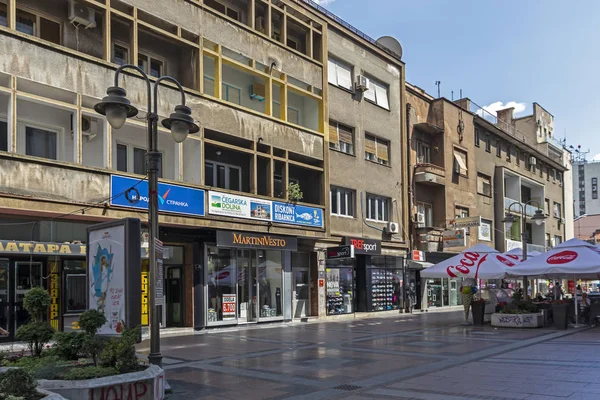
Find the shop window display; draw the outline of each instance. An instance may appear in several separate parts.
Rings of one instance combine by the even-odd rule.
[[[85,261],[73,260],[65,260],[63,263],[63,271],[65,282],[65,294],[64,298],[66,302],[64,310],[65,309],[66,313],[79,313],[85,311],[87,307],[87,284],[86,265]]]
[[[233,297],[235,300],[237,279],[234,252],[229,249],[224,249],[213,246],[208,246],[208,261],[207,266],[208,278],[207,282],[208,296],[208,310],[207,319],[209,323],[236,319],[235,308],[230,311],[229,298]]]
[[[332,260],[327,262],[326,275],[326,283],[327,287],[326,296],[326,307],[328,315],[347,314],[354,312],[353,299],[354,301],[354,289],[353,260],[334,261]]]
[[[283,279],[282,272],[282,253],[279,251],[269,251],[259,250],[258,253],[259,298],[260,318],[282,317],[283,313],[282,306]]]
[[[368,286],[368,311],[378,311],[395,310],[402,307],[402,300],[403,296],[402,292],[403,284],[402,259],[397,257],[373,256],[367,272]]]

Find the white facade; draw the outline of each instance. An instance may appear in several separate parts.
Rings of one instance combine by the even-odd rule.
[[[598,189],[598,181],[600,178],[600,162],[590,162],[585,161],[573,163],[573,186],[572,191],[574,203],[574,214],[575,216],[600,214],[600,201]]]

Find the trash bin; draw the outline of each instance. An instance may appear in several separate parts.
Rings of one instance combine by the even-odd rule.
[[[544,327],[545,328],[550,326],[550,322],[549,311],[551,310],[545,309],[541,309],[540,312],[542,315],[542,327]]]

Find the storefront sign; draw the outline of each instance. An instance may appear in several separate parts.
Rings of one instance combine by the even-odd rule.
[[[425,257],[423,251],[416,250],[412,250],[412,260],[415,261],[425,261]]]
[[[486,220],[482,220],[481,225],[479,228],[478,236],[479,240],[488,241],[492,241],[492,221]]]
[[[323,228],[323,210],[318,208],[309,207],[287,203],[273,202],[273,222],[309,226]]]
[[[347,237],[343,240],[345,245],[354,245],[354,253],[356,254],[381,255],[381,241],[373,239],[369,239],[353,238]]]
[[[466,246],[466,237],[464,229],[457,229],[453,230],[448,230],[443,232],[443,248],[458,247],[462,247]]]
[[[222,247],[234,247],[264,249],[284,250],[297,251],[297,238],[295,237],[245,232],[225,231],[217,231],[217,246]]]
[[[59,286],[60,288],[59,280],[58,263],[52,262],[54,263],[50,263],[51,269],[50,280],[49,284],[51,300],[49,320],[50,320],[50,324],[55,330],[59,331],[59,317],[60,297]]]
[[[169,184],[158,183],[158,204],[159,212],[163,212],[183,214],[195,216],[205,216],[205,192],[204,190]],[[111,205],[147,210],[148,206],[148,182],[145,180],[140,182],[139,179],[115,175],[111,175],[111,184],[110,189]]]
[[[326,258],[331,260],[334,259],[339,259],[354,258],[354,246],[350,245],[346,245],[340,246],[335,247],[327,248],[326,253]]]
[[[234,195],[219,192],[209,191],[209,214],[249,219],[268,221],[272,221],[272,205],[270,201]]]
[[[154,292],[154,297],[158,304],[162,304],[162,300],[164,295],[164,278],[163,255],[164,248],[163,246],[163,242],[155,238],[155,248],[156,262]]]
[[[323,279],[319,279],[318,282],[319,287],[324,287],[325,285],[325,280]]]
[[[236,319],[236,294],[223,294],[222,301],[222,314],[224,320],[229,319]]]
[[[141,324],[146,327],[149,323],[149,287],[148,282],[149,284],[148,272],[144,271],[141,275],[141,303],[142,307],[141,314]]]
[[[75,256],[86,256],[86,245],[82,244],[55,243],[39,242],[26,242],[18,241],[0,240],[0,254],[23,254],[46,255]]]
[[[455,229],[460,228],[478,227],[481,226],[481,216],[473,216],[475,217],[471,217],[457,218],[451,221],[450,220],[450,225],[452,225]]]
[[[127,218],[119,221],[105,223],[92,226],[87,229],[88,243],[89,243],[87,256],[89,296],[88,300],[89,308],[97,310],[104,314],[107,320],[97,333],[103,335],[119,335],[122,331],[124,326],[135,326],[140,325],[141,315],[141,269],[140,246],[140,219]]]

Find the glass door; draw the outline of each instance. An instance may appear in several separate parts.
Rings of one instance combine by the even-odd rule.
[[[183,292],[182,267],[178,266],[166,266],[165,283],[166,313],[166,323],[167,327],[178,326],[182,326],[182,294]]]
[[[9,260],[0,260],[0,338],[9,337],[9,325],[10,327],[9,316],[10,311],[9,304]]]
[[[15,282],[14,303],[15,311],[14,332],[20,326],[28,321],[29,315],[23,306],[24,294],[30,289],[34,287],[41,287],[42,271],[42,262],[17,262],[15,265]]]
[[[237,250],[237,259],[238,275],[237,279],[238,313],[238,323],[254,322],[258,319],[256,310],[257,306],[256,281],[256,252],[252,250]]]
[[[308,268],[298,268],[293,271],[293,295],[294,318],[304,318],[308,315],[309,297],[309,272]]]

